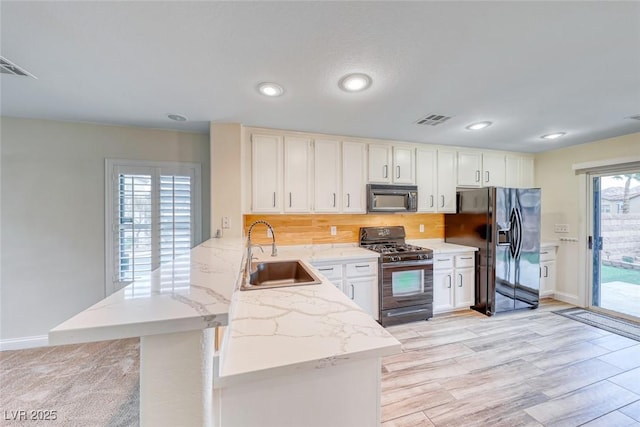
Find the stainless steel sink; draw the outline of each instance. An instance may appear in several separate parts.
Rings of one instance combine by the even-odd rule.
[[[300,260],[291,260],[289,261],[280,261],[260,262],[252,263],[252,267],[248,282],[246,276],[240,288],[242,290],[253,290],[304,285],[313,285],[322,283],[317,276],[310,271]]]

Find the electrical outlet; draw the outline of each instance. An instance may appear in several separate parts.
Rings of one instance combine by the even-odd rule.
[[[271,229],[267,228],[267,232],[266,230],[267,236],[268,238],[272,238],[273,236],[273,232],[272,234]]]
[[[228,229],[230,228],[230,224],[229,217],[224,216],[223,218],[222,216],[222,228],[224,229]]]
[[[569,225],[567,224],[555,224],[555,228],[554,229],[556,233],[569,233]]]
[[[424,231],[424,224],[420,224],[419,227],[419,232],[423,233]]]
[[[335,226],[331,226],[330,229],[330,233],[332,236],[336,236],[337,234],[337,227]]]

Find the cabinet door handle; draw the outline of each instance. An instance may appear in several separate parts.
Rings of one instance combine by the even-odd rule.
[[[480,171],[478,170],[476,170],[476,175],[475,175],[476,177],[475,182],[480,182]]]
[[[353,301],[355,293],[354,290],[354,285],[352,284],[350,284],[351,290],[351,298]]]
[[[462,274],[458,274],[460,281],[459,287],[462,287],[463,285],[463,278]]]
[[[350,207],[350,195],[351,194],[347,193],[347,207]]]
[[[445,205],[445,197],[443,194],[441,197],[442,200],[441,207],[444,207]]]
[[[290,191],[289,196],[289,207],[292,207],[292,194]]]
[[[277,206],[276,205],[276,192],[273,192],[273,207]]]
[[[451,275],[447,275],[448,279],[448,284],[447,288],[451,288],[452,286],[452,279]]]
[[[332,271],[334,270],[333,266],[332,268],[318,268],[319,271]]]
[[[336,207],[336,193],[333,193],[333,207]]]
[[[369,268],[369,264],[364,264],[366,265],[355,265],[356,268]]]
[[[432,195],[430,195],[430,207],[434,207],[434,196]]]
[[[490,179],[489,176],[490,178],[490,172],[488,171],[486,171],[486,181],[484,181],[488,183]]]
[[[544,276],[545,278],[548,277],[548,266],[544,266],[545,273]]]
[[[468,260],[472,259],[472,257],[462,257],[459,259]]]
[[[397,171],[397,175],[396,178],[399,179],[400,177],[400,166],[398,166],[396,167]]]
[[[449,261],[452,259],[450,258],[446,258],[444,259],[437,259],[437,261],[442,261],[440,262],[445,261]]]
[[[539,276],[540,278],[544,277],[542,275],[542,267],[539,267]]]
[[[384,165],[383,168],[383,178],[388,178],[388,165]]]
[[[548,254],[548,251],[543,251],[545,252],[540,252],[541,256],[543,254]]]

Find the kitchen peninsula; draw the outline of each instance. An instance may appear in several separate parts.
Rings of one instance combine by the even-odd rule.
[[[140,336],[140,424],[144,426],[181,425],[225,426],[274,425],[351,425],[355,422],[373,426],[380,421],[380,358],[400,351],[400,343],[321,275],[322,284],[252,291],[237,291],[243,265],[244,239],[210,239],[192,250],[190,254],[162,266],[145,281],[136,281],[51,330],[49,334],[50,344],[58,345]],[[308,261],[326,256],[371,257],[371,252],[356,247],[344,247],[321,252],[288,250],[277,259],[298,258]],[[219,353],[214,352],[214,328],[228,325]]]

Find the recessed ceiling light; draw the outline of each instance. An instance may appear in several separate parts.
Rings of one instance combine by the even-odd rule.
[[[492,125],[492,122],[488,121],[482,121],[484,122],[479,122],[466,126],[466,129],[473,130],[478,130],[483,129]]]
[[[258,85],[258,91],[262,94],[266,96],[272,97],[276,97],[281,96],[284,92],[283,87],[275,83],[267,82],[263,82]]]
[[[368,88],[372,83],[371,77],[365,74],[359,73],[355,73],[347,75],[340,79],[339,83],[339,87],[344,90],[350,92],[355,92],[362,91]]]
[[[564,132],[559,132],[555,133],[547,134],[540,137],[543,139],[549,139],[551,140],[559,138],[567,134]]]
[[[167,117],[172,120],[180,122],[184,122],[187,121],[187,117],[177,114],[168,114]]]

